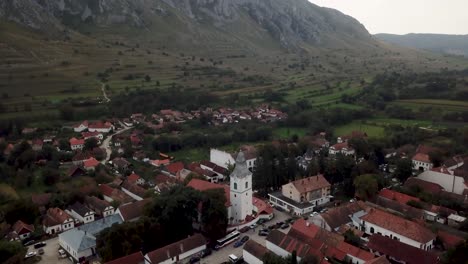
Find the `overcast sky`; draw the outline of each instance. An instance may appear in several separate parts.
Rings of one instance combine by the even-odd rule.
[[[359,20],[367,29],[371,34],[380,33],[406,34],[409,33],[431,33],[454,34],[468,34],[468,0],[308,0],[318,5],[336,9]]]

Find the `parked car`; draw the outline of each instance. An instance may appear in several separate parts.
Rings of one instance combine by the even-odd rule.
[[[240,241],[242,241],[242,243],[244,243],[248,241],[249,240],[249,236],[243,236]]]
[[[259,219],[257,222],[258,225],[260,225],[266,222],[266,220],[262,218],[263,219]]]
[[[320,213],[324,213],[328,211],[328,208],[323,208],[320,212]]]
[[[259,232],[259,236],[268,236],[269,235],[269,231],[264,230],[260,230]]]
[[[42,248],[41,247],[38,251],[39,256],[40,255],[43,255],[44,253],[44,249]]]
[[[241,240],[237,240],[233,245],[234,249],[235,248],[239,247],[243,245],[243,242]]]
[[[289,226],[289,224],[285,223],[283,225],[282,224],[280,228],[283,229],[287,229]]]
[[[252,229],[255,229],[257,226],[257,224],[253,223],[255,224],[250,225],[251,230]]]
[[[212,250],[210,248],[206,248],[206,249],[202,251],[201,256],[203,258],[208,256],[212,254]]]
[[[59,255],[59,259],[67,258],[67,256],[64,250],[63,249],[59,249],[58,251]]]
[[[250,227],[248,226],[246,226],[242,228],[239,230],[239,232],[244,233],[250,230]]]
[[[196,256],[195,256],[191,257],[191,258],[189,262],[191,264],[200,262],[200,257]]]
[[[36,249],[41,248],[45,246],[46,246],[46,242],[40,242],[34,245],[35,250]]]
[[[33,244],[37,241],[33,240],[29,240],[31,241],[27,241],[25,244],[24,242],[24,246],[28,246]]]
[[[276,229],[277,228],[276,224],[275,224],[268,226],[268,229],[273,230],[271,229]]]
[[[318,212],[314,212],[310,214],[310,217],[314,217],[320,214]]]
[[[37,255],[38,254],[34,251],[30,252],[25,255],[25,259],[33,257]]]

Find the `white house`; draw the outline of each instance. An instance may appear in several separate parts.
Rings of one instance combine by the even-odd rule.
[[[281,191],[269,194],[269,199],[272,204],[297,215],[302,215],[313,211],[314,208],[330,201],[330,192],[331,184],[325,179],[323,175],[317,175],[291,182],[282,186]]]
[[[338,143],[334,145],[329,148],[329,154],[331,155],[335,155],[340,153],[344,155],[350,156],[355,154],[355,150],[347,144],[349,143],[347,142],[341,142],[343,143]]]
[[[433,163],[432,163],[428,154],[420,153],[418,153],[412,157],[413,170],[427,171],[432,169],[433,167]]]
[[[7,236],[9,237],[11,241],[16,240],[23,240],[29,237],[30,237],[31,233],[35,231],[35,229],[33,225],[29,225],[20,220],[18,220],[13,226],[11,231],[9,235]]]
[[[119,215],[112,215],[107,217],[103,218],[98,221],[91,222],[83,225],[79,227],[69,230],[59,235],[59,245],[77,262],[81,261],[96,254],[96,238],[99,233],[106,228],[110,227],[114,224],[119,224],[123,222]]]
[[[84,147],[85,140],[83,139],[71,138],[69,141],[71,149],[74,150],[82,150]]]
[[[84,205],[78,202],[77,202],[70,206],[69,206],[66,212],[72,216],[77,220],[82,223],[87,223],[91,222],[95,220],[95,213]]]
[[[84,131],[88,129],[88,121],[83,121],[82,123],[78,124],[73,127],[74,132],[75,132],[79,133]]]
[[[74,228],[74,224],[75,222],[73,218],[68,214],[59,208],[49,208],[43,220],[43,224],[44,232],[51,235]]]
[[[425,227],[413,222],[384,211],[372,208],[367,212],[364,213],[360,212],[356,213],[354,218],[358,221],[353,221],[356,228],[358,228],[369,235],[377,234],[389,237],[411,246],[428,251],[433,248],[433,244],[436,238],[435,234]]]
[[[232,154],[221,150],[215,149],[210,149],[210,162],[211,162],[217,165],[226,169],[230,166],[234,165],[235,163],[236,154]],[[246,159],[246,163],[248,167],[248,169],[252,170],[256,163],[256,161],[257,157],[255,148],[254,148],[250,146],[244,146],[240,149],[244,154],[244,158]]]
[[[94,196],[88,196],[86,197],[85,198],[85,202],[87,206],[101,217],[106,217],[114,214],[115,212],[115,208],[108,202],[104,200],[102,200]]]
[[[88,129],[89,132],[93,132],[108,133],[115,128],[114,127],[111,122],[96,122],[94,123],[89,124]]]
[[[186,263],[190,257],[199,254],[206,249],[206,241],[204,237],[200,234],[196,234],[192,236],[169,245],[150,252],[145,255],[145,264],[163,264],[182,263]]]

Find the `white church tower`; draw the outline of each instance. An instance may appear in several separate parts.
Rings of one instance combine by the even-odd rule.
[[[252,215],[253,208],[252,191],[252,174],[249,170],[246,162],[245,157],[241,150],[237,155],[235,167],[233,171],[230,176],[230,199],[232,208],[231,215],[233,219],[232,225],[233,224],[245,221],[247,215]]]

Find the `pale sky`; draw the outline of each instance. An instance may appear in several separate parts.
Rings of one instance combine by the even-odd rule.
[[[428,33],[451,34],[468,34],[468,0],[308,0],[311,2],[320,6],[328,7],[336,9],[359,20],[367,29],[371,34],[382,33],[402,34],[413,33]]]

